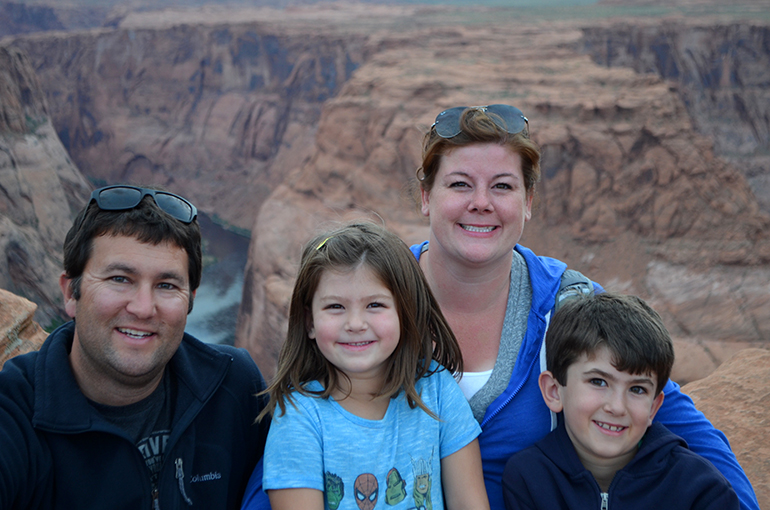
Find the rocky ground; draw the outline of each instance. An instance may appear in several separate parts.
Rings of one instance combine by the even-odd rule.
[[[698,409],[702,411],[716,427],[724,432],[728,438],[732,448],[750,480],[757,495],[760,508],[770,508],[770,450],[766,436],[760,432],[770,419],[770,351],[763,349],[746,349],[738,353],[707,377],[684,386],[683,391],[692,397]]]
[[[41,346],[47,335],[32,318],[37,307],[33,302],[4,290],[0,289],[0,370],[8,359],[18,355],[37,350]]]

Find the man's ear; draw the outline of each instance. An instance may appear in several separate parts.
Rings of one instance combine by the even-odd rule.
[[[664,394],[662,390],[655,398],[652,405],[650,415],[648,421],[648,428],[651,424],[657,412],[660,408],[664,400]]]
[[[73,290],[71,285],[72,279],[67,276],[63,271],[60,277],[59,282],[63,297],[65,311],[71,318],[75,318],[77,300],[73,294]]]
[[[563,408],[560,391],[561,386],[550,371],[544,371],[539,376],[538,381],[542,396],[548,408],[555,413],[561,412]]]

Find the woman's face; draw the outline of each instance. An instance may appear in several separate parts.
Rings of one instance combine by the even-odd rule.
[[[469,265],[482,265],[510,256],[510,252],[521,237],[525,222],[531,218],[532,196],[526,192],[520,155],[501,145],[494,143],[480,143],[454,149],[443,156],[432,189],[421,193],[422,213],[430,219],[431,239],[430,251],[442,250],[443,254]]]

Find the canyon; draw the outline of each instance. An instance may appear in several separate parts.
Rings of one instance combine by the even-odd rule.
[[[543,149],[543,175],[536,207],[521,243],[540,253],[558,257],[611,290],[640,294],[661,312],[678,345],[675,378],[682,383],[704,377],[735,352],[748,347],[767,347],[770,324],[770,247],[768,133],[770,51],[768,22],[733,18],[531,19],[506,9],[346,4],[322,4],[288,9],[208,7],[127,13],[107,26],[71,32],[44,32],[6,37],[1,46],[27,62],[40,86],[34,102],[40,126],[21,125],[12,140],[55,139],[62,156],[47,175],[60,185],[58,225],[20,244],[42,255],[7,257],[0,286],[37,302],[47,320],[55,320],[58,288],[41,283],[55,280],[57,249],[76,208],[95,184],[120,182],[160,184],[186,196],[218,223],[251,236],[235,343],[248,349],[269,378],[286,328],[286,312],[301,244],[319,227],[361,215],[382,221],[411,244],[427,237],[427,224],[416,208],[409,185],[419,164],[421,136],[439,111],[458,104],[513,103],[528,115],[533,138]],[[14,228],[48,223],[8,206],[1,217]],[[5,175],[29,174],[14,156],[5,163]],[[32,276],[18,277],[18,264],[37,268]],[[38,192],[17,192],[29,202]],[[74,176],[76,166],[89,181]]]
[[[0,197],[0,253],[4,254],[0,262],[0,288],[24,297],[37,304],[36,320],[43,325],[54,323],[63,317],[62,302],[58,282],[61,271],[62,245],[75,214],[86,200],[91,186],[71,160],[56,134],[48,111],[46,98],[28,57],[17,49],[0,46]]]
[[[250,237],[234,343],[248,349],[266,377],[272,376],[285,329],[288,305],[301,247],[318,229],[359,216],[382,222],[410,244],[427,238],[427,223],[414,201],[414,176],[420,160],[420,140],[438,112],[455,105],[506,103],[517,105],[529,118],[532,137],[543,149],[543,173],[532,218],[521,242],[539,254],[558,257],[612,291],[639,294],[661,313],[675,341],[677,360],[673,376],[729,437],[763,504],[770,501],[764,446],[756,441],[756,423],[762,423],[770,342],[770,22],[761,3],[750,2],[749,15],[682,16],[622,18],[540,17],[509,9],[369,5],[336,3],[280,9],[213,6],[99,14],[82,26],[46,10],[47,29],[0,39],[0,290],[3,331],[0,359],[36,348],[45,336],[35,321],[49,329],[65,319],[58,286],[62,241],[74,217],[95,186],[119,182],[162,185],[185,196],[218,225]],[[226,257],[227,246],[216,246],[210,257]],[[232,278],[214,271],[210,278]]]

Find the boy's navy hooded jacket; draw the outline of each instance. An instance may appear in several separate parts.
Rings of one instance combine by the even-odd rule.
[[[75,381],[67,358],[73,341],[74,323],[70,322],[52,332],[39,351],[11,358],[0,372],[0,507],[5,510],[20,509],[162,509],[238,509],[249,475],[263,452],[268,424],[255,425],[253,421],[265,403],[254,395],[264,389],[264,382],[256,366],[246,351],[226,346],[207,345],[186,334],[178,350],[167,366],[177,390],[170,433],[158,482],[158,494],[152,494],[149,471],[138,449],[123,431],[105,420],[88,402]]]
[[[503,477],[503,491],[507,510],[533,509],[552,510],[639,510],[662,509],[693,510],[739,510],[739,499],[729,483],[710,462],[689,450],[685,441],[657,422],[648,429],[634,458],[621,470],[616,473],[610,485],[608,493],[603,493],[593,476],[582,464],[567,433],[560,413],[558,427],[535,445],[516,454],[508,461]]]

